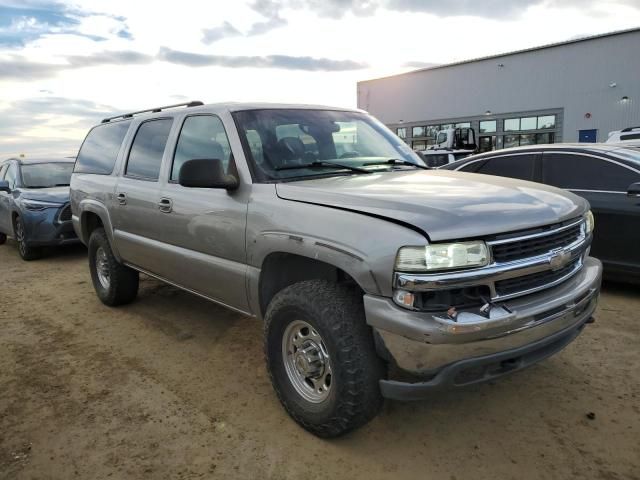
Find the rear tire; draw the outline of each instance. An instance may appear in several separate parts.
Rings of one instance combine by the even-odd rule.
[[[113,253],[107,236],[103,228],[97,228],[91,234],[88,246],[89,267],[94,288],[98,297],[105,305],[116,306],[129,303],[136,298],[139,284],[139,273],[117,261]]]
[[[361,295],[345,287],[324,280],[313,280],[297,283],[279,292],[270,303],[265,318],[265,352],[268,370],[274,388],[282,404],[291,417],[304,428],[317,436],[327,438],[339,436],[363,425],[376,416],[383,403],[379,388],[379,381],[385,374],[384,364],[376,353],[371,329],[366,325]]]
[[[3,233],[0,233],[0,245],[1,245],[5,244],[7,239],[7,235]]]
[[[15,239],[18,245],[19,254],[23,260],[30,261],[38,259],[42,257],[42,250],[41,248],[29,246],[27,242],[25,227],[21,217],[17,216],[14,221],[14,227]]]

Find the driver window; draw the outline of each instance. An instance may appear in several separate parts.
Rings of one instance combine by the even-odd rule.
[[[218,159],[222,161],[224,170],[228,172],[231,155],[231,148],[222,121],[215,115],[194,115],[186,118],[183,124],[175,151],[170,180],[174,183],[178,181],[180,169],[184,162],[194,159]]]

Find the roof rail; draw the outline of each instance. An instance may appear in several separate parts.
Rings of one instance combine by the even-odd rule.
[[[132,118],[134,115],[151,112],[156,113],[160,112],[166,109],[180,107],[184,106],[187,107],[192,107],[205,105],[200,101],[191,101],[189,102],[181,103],[164,106],[143,110],[123,114],[111,117],[105,118],[100,123],[107,123],[113,120],[118,119],[123,119]]]
[[[640,126],[635,126],[637,127],[629,127],[621,130],[621,132],[630,132],[636,129],[640,129]]]

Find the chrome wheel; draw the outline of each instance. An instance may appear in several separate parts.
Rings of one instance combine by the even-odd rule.
[[[332,371],[330,358],[323,340],[316,330],[308,323],[297,319],[288,325],[282,338],[282,354],[288,378],[296,391],[306,400],[313,403],[319,403],[325,400],[329,395],[332,383]]]
[[[96,250],[95,261],[95,266],[98,279],[102,287],[106,290],[108,290],[110,285],[110,272],[108,259],[107,255],[105,251],[101,246]]]

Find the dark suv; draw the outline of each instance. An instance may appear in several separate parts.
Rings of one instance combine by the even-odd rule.
[[[74,159],[18,159],[12,158],[0,163],[0,244],[5,244],[8,235],[14,237],[18,244],[20,256],[25,260],[33,260],[41,257],[42,247],[79,242],[71,223],[71,212],[69,204],[69,185],[74,163]]]

